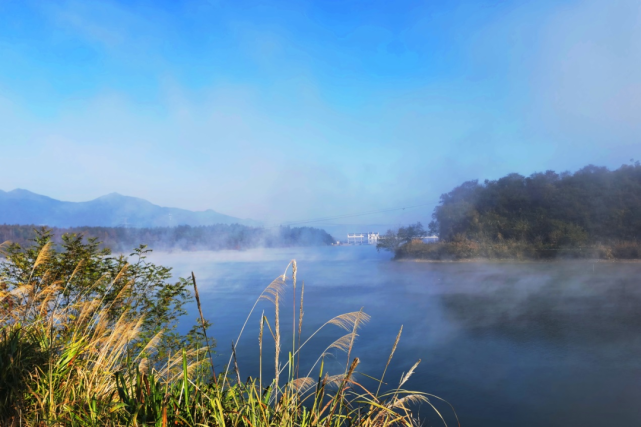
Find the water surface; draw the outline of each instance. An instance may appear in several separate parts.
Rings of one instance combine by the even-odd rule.
[[[511,263],[425,263],[389,261],[389,255],[368,246],[155,254],[152,260],[173,267],[175,275],[186,276],[194,270],[201,290],[206,317],[213,322],[212,333],[218,341],[217,370],[224,369],[230,353],[230,342],[235,339],[259,293],[295,258],[298,262],[298,290],[305,281],[303,338],[335,315],[363,308],[373,319],[361,330],[353,354],[362,360],[359,371],[376,377],[381,374],[399,328],[403,325],[403,335],[385,380],[394,383],[420,358],[422,362],[405,387],[435,394],[453,403],[463,426],[569,426],[641,425],[641,311],[640,264],[587,262]],[[263,309],[273,325],[274,309],[268,301],[261,301],[237,346],[242,377],[258,374],[258,324]],[[332,325],[314,338],[302,353],[302,374],[333,340],[346,333]],[[287,302],[281,310],[281,320],[284,362],[291,347],[292,295],[291,283],[283,299]],[[343,352],[325,359],[326,370],[342,372],[347,361]],[[420,412],[427,425],[438,425],[438,420],[425,405]],[[264,346],[270,359],[264,362],[265,374],[273,372],[273,344]],[[189,307],[191,320],[196,317],[195,307]],[[444,404],[437,404],[440,411],[449,414]],[[453,418],[447,415],[448,424],[455,425]]]

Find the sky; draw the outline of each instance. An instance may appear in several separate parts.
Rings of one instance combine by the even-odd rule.
[[[441,194],[470,179],[495,179],[512,172],[527,175],[542,170],[573,171],[591,163],[614,168],[641,156],[641,0],[438,1],[376,0],[273,1],[269,0],[61,1],[0,0],[0,190],[22,188],[62,200],[85,201],[113,192],[139,197],[160,205],[197,210],[212,209],[230,215],[275,223],[297,221],[413,206],[417,208],[340,220],[351,224],[427,222]]]

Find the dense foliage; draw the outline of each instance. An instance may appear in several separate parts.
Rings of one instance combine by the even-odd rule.
[[[615,241],[634,240],[641,237],[641,167],[638,163],[630,166],[625,165],[613,172],[604,167],[588,166],[572,174],[568,173],[558,174],[552,171],[534,174],[529,177],[512,174],[497,180],[480,184],[476,181],[467,182],[441,197],[441,204],[435,210],[430,228],[443,239],[449,241],[459,237],[496,240],[511,239],[555,245],[579,245],[587,243],[606,243]]]
[[[139,321],[139,335],[128,345],[129,355],[137,355],[154,339],[154,352],[143,355],[152,364],[165,360],[168,354],[184,349],[203,345],[202,329],[194,327],[188,335],[180,335],[176,331],[179,318],[185,314],[185,305],[193,300],[191,292],[192,281],[182,278],[171,282],[171,269],[153,264],[147,260],[148,248],[140,246],[128,255],[112,256],[109,249],[100,248],[100,242],[95,238],[84,239],[80,234],[62,234],[58,248],[52,244],[52,232],[48,229],[39,229],[30,244],[22,246],[16,243],[5,244],[2,253],[3,258],[0,264],[0,291],[19,296],[38,293],[53,283],[58,284],[51,296],[55,309],[67,310],[89,301],[100,301],[97,310],[103,310],[107,327],[112,327],[116,322],[131,319]],[[14,298],[0,299],[0,310],[7,312],[19,301]],[[16,322],[23,322],[29,319],[15,319]]]
[[[272,247],[328,245],[334,242],[334,238],[323,230],[309,227],[281,227],[270,229],[252,227],[236,224],[220,224],[208,226],[187,226],[147,228],[101,227],[77,227],[69,229],[52,228],[50,233],[55,243],[61,243],[61,236],[66,233],[84,234],[86,236],[95,237],[103,246],[119,252],[128,250],[141,242],[157,250],[204,250],[247,249],[255,247]],[[34,238],[36,233],[34,226],[16,225],[0,225],[0,242],[9,241],[24,245]]]
[[[398,257],[451,258],[490,257],[509,258],[514,257],[537,258],[566,257],[641,258],[641,165],[637,162],[612,171],[604,167],[588,166],[574,173],[557,173],[550,171],[525,177],[518,174],[511,174],[497,180],[469,181],[441,196],[440,203],[434,210],[429,232],[438,234],[441,242],[435,245],[423,244],[417,241],[399,247],[395,252]]]

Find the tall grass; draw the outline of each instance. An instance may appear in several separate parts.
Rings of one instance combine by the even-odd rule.
[[[144,319],[130,320],[125,311],[115,322],[108,322],[108,307],[99,300],[79,301],[60,307],[58,301],[66,284],[54,281],[35,287],[27,282],[10,290],[0,287],[0,426],[241,426],[245,427],[282,426],[318,427],[357,426],[414,426],[420,422],[412,408],[419,403],[429,404],[443,418],[431,402],[438,397],[424,393],[408,391],[403,388],[418,364],[400,378],[396,388],[380,393],[381,377],[377,391],[369,391],[359,381],[359,358],[351,356],[358,329],[370,319],[362,310],[341,315],[329,320],[302,341],[304,284],[298,301],[296,293],[297,262],[292,261],[285,272],[270,284],[257,299],[237,339],[232,344],[232,356],[223,373],[214,374],[210,350],[205,347],[173,354],[160,364],[152,364],[147,359],[160,339],[162,331],[134,356],[130,346],[139,336]],[[236,347],[259,300],[271,300],[275,309],[273,327],[263,312],[260,319],[259,347],[260,369],[259,378],[242,381],[236,357]],[[333,342],[318,358],[307,376],[299,376],[301,349],[321,330],[332,325],[343,328],[347,333]],[[286,358],[281,356],[280,308],[288,283],[292,284],[293,303],[292,348]],[[330,376],[324,370],[324,359],[330,349],[345,350],[347,360],[344,372]],[[263,375],[263,339],[270,336],[274,341],[274,377],[266,384]],[[399,332],[384,370],[384,376],[400,338]],[[123,291],[116,299],[126,305],[127,293]],[[197,295],[199,313],[204,323],[200,299]],[[291,265],[293,277],[286,277]],[[311,378],[318,365],[318,374]],[[41,255],[46,258],[46,248]]]

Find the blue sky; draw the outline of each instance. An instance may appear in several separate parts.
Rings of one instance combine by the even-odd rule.
[[[199,0],[177,1],[0,1],[0,189],[24,188],[64,200],[82,201],[115,191],[165,205],[199,210],[211,208],[226,214],[278,222],[421,204],[424,208],[348,220],[352,222],[398,224],[419,219],[426,223],[439,195],[466,180],[496,178],[511,172],[526,174],[549,169],[574,170],[590,163],[614,167],[639,156],[641,128],[641,4],[638,0],[476,1],[253,1]]]

